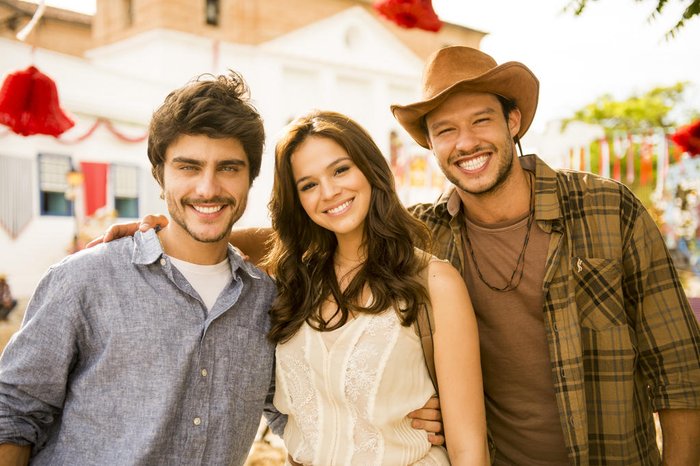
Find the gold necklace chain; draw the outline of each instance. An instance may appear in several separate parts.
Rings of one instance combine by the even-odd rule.
[[[522,249],[521,250],[515,267],[508,282],[502,287],[497,287],[489,283],[483,275],[479,267],[477,259],[468,234],[467,224],[465,221],[465,232],[464,236],[466,245],[471,257],[478,276],[482,282],[492,290],[499,292],[505,292],[515,290],[519,285],[522,279],[524,272],[525,253],[529,242],[531,227],[534,220],[534,180],[532,180],[530,175],[527,171],[530,184],[530,206],[527,224],[527,229]]]

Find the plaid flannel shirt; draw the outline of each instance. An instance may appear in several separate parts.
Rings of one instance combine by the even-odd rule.
[[[569,456],[573,465],[657,465],[661,463],[656,444],[653,411],[668,409],[700,409],[700,331],[658,228],[639,200],[623,184],[587,173],[565,170],[553,170],[537,157],[531,155],[520,158],[520,164],[536,173],[535,217],[538,227],[551,234],[543,286],[544,300],[543,312],[557,402]],[[433,204],[420,204],[408,208],[414,215],[425,222],[432,231],[435,256],[449,260],[461,273],[464,255],[461,239],[464,218],[453,188]]]

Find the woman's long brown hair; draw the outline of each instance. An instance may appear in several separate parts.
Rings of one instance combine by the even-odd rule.
[[[393,306],[399,313],[403,325],[411,325],[415,320],[420,306],[427,297],[427,290],[419,283],[418,272],[426,265],[424,260],[416,254],[414,248],[429,250],[430,236],[428,229],[404,208],[396,193],[393,174],[385,158],[368,133],[358,124],[346,116],[335,112],[315,111],[293,121],[277,145],[275,151],[275,175],[271,200],[269,204],[274,232],[271,249],[263,264],[277,280],[278,296],[271,310],[272,325],[269,337],[273,342],[284,342],[293,336],[305,322],[320,331],[329,331],[340,327],[347,322],[351,312],[379,313]],[[364,226],[364,239],[367,257],[347,287],[341,291],[335,272],[333,257],[338,243],[334,233],[315,224],[307,215],[300,202],[291,166],[291,157],[302,142],[310,136],[329,138],[341,146],[367,179],[372,189],[369,210]],[[339,320],[331,326],[320,317],[321,304],[330,296],[338,305]],[[373,302],[367,307],[360,306],[360,298],[365,287],[369,288]]]

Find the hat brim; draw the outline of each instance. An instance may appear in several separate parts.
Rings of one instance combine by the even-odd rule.
[[[442,91],[430,99],[403,106],[399,105],[392,105],[391,110],[394,116],[418,144],[425,148],[429,147],[422,120],[429,113],[438,107],[450,96],[456,92],[480,92],[496,94],[513,101],[521,112],[521,120],[520,129],[517,136],[521,138],[529,128],[534,118],[538,102],[539,82],[533,73],[523,64],[516,62],[508,62],[494,68],[483,74],[474,78],[460,81]]]

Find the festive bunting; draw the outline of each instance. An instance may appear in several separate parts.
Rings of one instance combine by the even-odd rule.
[[[663,192],[665,180],[667,176],[668,170],[669,153],[667,140],[665,132],[660,128],[657,132],[656,136],[659,142],[657,156],[656,180],[657,182],[655,190],[659,193]]]
[[[653,141],[649,135],[645,135],[642,140],[640,148],[640,173],[639,182],[641,186],[646,186],[647,184],[652,182],[653,172],[653,163],[652,159],[653,155]]]
[[[12,131],[23,136],[38,134],[44,134],[56,137],[75,125],[73,120],[64,113],[59,104],[57,88],[53,80],[33,66],[31,66],[24,70],[13,73],[7,76],[0,91],[0,124],[9,126]]]
[[[613,144],[614,155],[613,168],[613,172],[612,177],[617,181],[621,181],[621,161],[624,155],[622,143],[622,139],[618,136],[619,137],[615,137]]]
[[[565,168],[574,169],[575,169],[576,165],[575,156],[575,151],[573,147],[570,147],[569,149],[568,166]]]
[[[685,146],[681,147],[674,142],[674,136],[681,134],[683,138],[693,137],[692,130],[700,131],[700,124],[697,130],[692,124],[673,134],[667,134],[664,128],[658,128],[649,131],[645,134],[623,134],[618,132],[612,135],[611,139],[604,137],[597,140],[586,146],[569,146],[568,155],[564,157],[562,168],[569,168],[581,171],[591,171],[591,166],[595,167],[596,159],[598,164],[597,171],[600,176],[622,181],[624,164],[624,182],[629,185],[637,183],[641,186],[647,186],[655,182],[654,190],[658,196],[667,189],[666,185],[670,166],[688,158],[682,155],[688,153]]]
[[[0,155],[0,224],[7,232],[12,239],[16,238],[32,219],[33,213],[32,209],[35,190],[32,175],[32,160]]]
[[[599,172],[601,176],[608,178],[610,177],[610,150],[607,138],[604,138],[599,141],[600,145],[600,153]]]
[[[634,145],[632,141],[632,135],[628,134],[627,138],[623,146],[625,148],[626,156],[626,176],[625,180],[628,185],[634,183],[635,177],[635,169],[634,164],[635,150]]]
[[[440,30],[442,23],[436,14],[433,9],[431,0],[376,0],[373,5],[380,14],[401,27],[408,28],[417,28],[429,31],[436,32]]]
[[[63,144],[69,145],[76,144],[88,139],[100,126],[104,126],[110,133],[117,137],[120,141],[130,143],[139,143],[146,140],[148,135],[145,133],[141,135],[133,136],[128,135],[118,130],[110,120],[103,118],[97,118],[93,125],[82,135],[71,139],[67,139],[63,137],[57,139]]]

